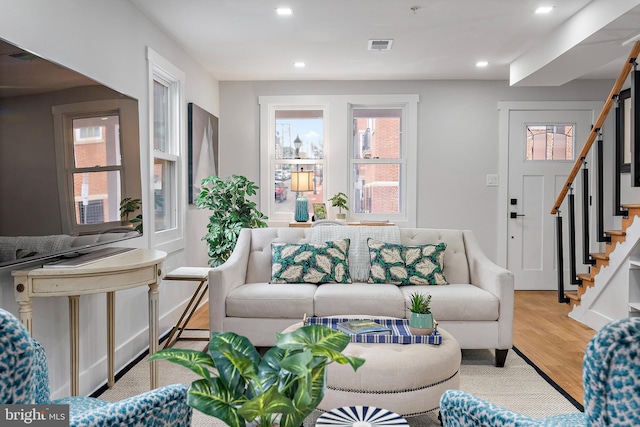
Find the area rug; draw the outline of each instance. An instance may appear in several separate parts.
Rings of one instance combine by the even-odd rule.
[[[492,350],[464,350],[461,367],[460,389],[470,393],[511,410],[533,417],[539,417],[578,412],[582,409],[580,404],[565,393],[549,379],[541,375],[531,363],[516,350],[509,351],[504,368],[496,368],[493,364],[494,359]],[[141,393],[149,389],[149,368],[146,356],[118,379],[113,387],[99,395],[102,400],[117,401]],[[159,385],[182,383],[189,384],[198,377],[185,368],[165,361],[159,361]],[[436,412],[406,419],[411,426],[440,426]],[[221,427],[227,425],[220,421],[194,410],[192,425],[198,427],[202,426]],[[175,347],[201,349],[205,346],[201,341],[179,341]],[[316,419],[321,413],[317,410],[304,423],[304,427],[313,427]]]

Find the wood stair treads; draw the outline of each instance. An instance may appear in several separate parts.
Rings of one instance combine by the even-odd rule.
[[[608,230],[604,233],[611,237],[611,242],[606,244],[605,252],[595,253],[589,255],[596,260],[596,264],[590,267],[590,272],[577,274],[577,278],[581,279],[582,283],[577,289],[577,291],[566,291],[565,295],[569,300],[567,307],[567,313],[571,311],[574,305],[579,305],[583,294],[591,287],[594,286],[595,277],[599,272],[601,267],[609,265],[609,256],[615,249],[618,243],[623,243],[626,239],[626,230],[633,222],[636,216],[640,216],[640,204],[626,204],[621,207],[628,211],[628,216],[622,219],[622,230]]]

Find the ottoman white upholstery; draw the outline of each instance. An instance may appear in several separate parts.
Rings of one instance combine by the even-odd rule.
[[[319,410],[328,411],[340,406],[373,406],[387,409],[405,417],[417,416],[439,408],[439,399],[444,391],[450,389],[458,389],[460,381],[459,374],[461,359],[460,345],[451,334],[438,327],[442,340],[441,345],[419,344],[382,344],[350,343],[342,353],[363,358],[366,362],[355,373],[350,365],[330,364],[327,369],[327,389],[324,398],[318,406]],[[302,325],[298,324],[284,330],[287,332]]]

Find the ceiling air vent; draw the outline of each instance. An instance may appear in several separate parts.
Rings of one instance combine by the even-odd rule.
[[[368,50],[376,50],[381,51],[386,50],[390,50],[393,43],[393,39],[373,39],[368,41]]]

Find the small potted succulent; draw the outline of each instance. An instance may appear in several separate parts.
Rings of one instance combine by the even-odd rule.
[[[326,387],[326,366],[332,362],[351,365],[355,371],[364,363],[364,359],[341,353],[350,341],[348,335],[328,327],[320,325],[308,325],[277,336],[276,344],[262,356],[247,338],[231,332],[212,332],[208,352],[173,348],[161,350],[151,356],[150,360],[167,360],[190,369],[202,378],[192,382],[187,394],[187,404],[206,414],[219,419],[231,427],[243,427],[251,425],[262,427],[299,427],[323,399]]]
[[[424,294],[417,292],[410,294],[410,306],[409,308],[411,312],[409,320],[409,328],[412,334],[417,335],[428,335],[432,333],[434,329],[434,323],[433,316],[430,310],[430,304],[432,296],[429,294],[425,296]]]
[[[337,207],[340,213],[336,214],[336,219],[340,219],[342,220],[346,219],[346,213],[342,213],[342,209],[349,210],[348,205],[348,199],[346,193],[339,192],[333,196],[329,199],[332,203],[332,207]]]

